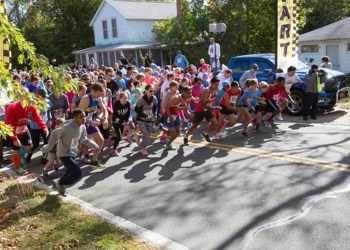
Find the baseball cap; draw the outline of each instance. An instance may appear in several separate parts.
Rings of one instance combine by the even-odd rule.
[[[256,64],[252,64],[251,68],[253,68],[257,70],[259,70],[258,65]]]
[[[158,66],[154,63],[152,63],[151,66],[152,70],[155,70],[157,67]]]
[[[222,82],[222,87],[225,87],[230,85],[231,84],[227,81],[223,81],[225,82]]]
[[[203,64],[201,67],[202,69],[207,70],[208,69],[208,65],[207,64]]]
[[[138,71],[141,73],[144,73],[145,69],[145,67],[143,66],[141,67],[140,67]]]
[[[159,72],[155,71],[152,75],[159,78],[160,76]]]
[[[191,74],[189,73],[187,73],[183,76],[186,78],[190,79],[191,78]]]
[[[192,71],[196,73],[197,72],[197,68],[194,64],[193,66],[192,64],[191,69],[194,70]]]
[[[208,79],[209,77],[210,76],[206,73],[205,72],[202,76],[202,81],[204,79]]]
[[[142,89],[138,89],[138,88],[134,90],[134,94],[137,94],[142,93],[141,90]]]
[[[162,74],[164,76],[165,76],[170,73],[169,72],[168,70],[164,70]]]
[[[43,98],[47,98],[47,93],[45,89],[41,88],[39,88],[37,92],[37,94],[43,97]]]
[[[121,71],[123,75],[127,75],[127,72],[125,68],[124,68],[119,71]]]

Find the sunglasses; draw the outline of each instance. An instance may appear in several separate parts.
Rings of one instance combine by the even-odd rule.
[[[148,90],[148,92],[153,93],[155,91],[153,90]]]

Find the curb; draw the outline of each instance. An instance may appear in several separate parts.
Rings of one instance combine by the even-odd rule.
[[[105,210],[96,207],[82,200],[68,194],[65,197],[61,196],[60,197],[63,201],[75,204],[79,206],[84,210],[88,212],[96,215],[121,228],[133,234],[138,240],[143,241],[147,243],[160,249],[179,250],[188,250],[190,249],[165,237],[142,227],[134,223],[113,214]],[[49,186],[40,182],[37,180],[32,178],[30,179],[25,179],[18,178],[15,179],[22,183],[31,184],[36,187],[42,189],[46,190],[49,194],[55,191]],[[13,177],[17,176],[13,170],[7,167],[5,167],[0,170],[0,174],[1,173],[9,175]]]

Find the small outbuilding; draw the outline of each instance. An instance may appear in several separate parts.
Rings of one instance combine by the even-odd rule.
[[[87,48],[73,52],[77,61],[85,62],[88,66],[92,57],[99,65],[112,66],[120,59],[120,55],[124,54],[127,59],[130,54],[135,59],[137,66],[142,66],[142,60],[140,57],[146,53],[150,53],[154,62],[158,65],[163,65],[171,63],[166,46],[157,41],[153,32],[153,24],[177,16],[177,8],[176,1],[170,0],[161,1],[131,0],[103,0],[92,20],[90,24],[94,31],[95,43],[94,47]]]
[[[300,60],[309,64],[314,64],[321,65],[321,58],[324,56],[328,56],[333,66],[333,69],[347,73],[350,72],[350,17],[343,19],[339,21],[315,30],[309,32],[304,34],[300,35],[299,40],[299,51],[298,55]]]

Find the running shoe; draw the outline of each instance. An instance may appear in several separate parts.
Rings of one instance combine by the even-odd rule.
[[[167,143],[166,146],[167,149],[170,150],[176,150],[176,147],[172,144],[174,143]]]
[[[58,191],[58,193],[64,196],[66,192],[66,191],[65,187],[60,184],[59,181],[60,180],[57,180],[53,181],[53,183],[52,188],[57,191]]]
[[[164,128],[162,123],[159,123],[158,125],[157,132],[156,130],[157,135],[160,135],[162,132]]]
[[[212,141],[209,136],[209,135],[203,132],[202,134],[201,134],[204,139],[208,142],[212,142]]]
[[[163,142],[167,142],[166,134],[164,132],[163,134],[160,141]]]
[[[252,123],[253,128],[256,128],[256,124],[257,124],[255,119],[253,119],[251,123]]]
[[[95,166],[97,168],[106,168],[106,166],[102,164],[97,160],[93,161],[91,159],[91,165]]]
[[[27,173],[27,170],[23,169],[24,168],[20,168],[15,170],[18,175],[22,175]]]
[[[268,128],[272,128],[272,122],[268,120],[265,120],[265,126]]]
[[[248,138],[248,134],[245,132],[241,132],[241,137],[244,138]]]
[[[147,149],[145,146],[141,151],[142,155],[146,156],[147,155],[148,155]]]
[[[84,159],[84,163],[90,163],[90,158],[89,154],[85,154]]]
[[[111,154],[114,156],[118,156],[119,154],[118,150],[116,149],[112,149]]]
[[[189,145],[188,140],[188,138],[186,137],[183,138],[184,144],[185,145]]]
[[[141,136],[138,134],[136,134],[136,142],[139,146],[141,142]]]
[[[280,112],[275,118],[277,121],[283,121],[284,120]]]
[[[215,133],[214,135],[214,139],[217,140],[221,139],[221,134],[219,133]]]
[[[54,162],[54,169],[55,171],[59,171],[59,167],[56,162],[55,164]]]
[[[49,171],[47,170],[43,170],[42,172],[42,176],[46,178],[50,177],[49,176]]]

